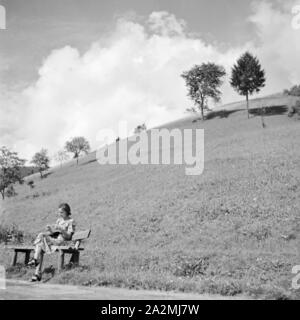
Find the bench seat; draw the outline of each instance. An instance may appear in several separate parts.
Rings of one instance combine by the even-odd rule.
[[[7,245],[9,246],[5,246],[5,248],[10,249],[12,249],[19,252],[33,251],[36,248],[33,246],[17,246]],[[57,250],[56,251],[60,250],[64,250],[64,251],[68,250],[75,251],[82,251],[85,249],[81,247],[77,249],[73,248],[75,247],[69,246],[57,246]]]

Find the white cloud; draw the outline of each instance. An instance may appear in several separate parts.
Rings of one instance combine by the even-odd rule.
[[[148,21],[149,29],[155,33],[159,33],[165,36],[170,36],[175,35],[184,36],[184,30],[186,26],[186,22],[184,20],[176,18],[176,16],[165,11],[162,11],[158,12],[153,12],[149,17]]]
[[[293,29],[292,24],[293,15],[291,10],[297,3],[300,4],[299,0],[289,0],[282,3],[282,1],[268,2],[270,1],[256,2],[253,5],[254,13],[250,18],[256,27],[260,42],[255,50],[260,59],[262,64],[266,71],[267,79],[266,93],[271,93],[275,91],[279,91],[294,84],[300,84],[300,66],[298,62],[300,54],[300,30]]]
[[[186,33],[186,23],[168,12],[155,12],[150,15],[145,25],[125,19],[119,20],[114,31],[93,44],[83,55],[77,49],[68,46],[52,51],[44,61],[39,71],[39,79],[22,93],[23,112],[21,121],[15,121],[15,110],[11,105],[10,114],[0,108],[0,130],[3,125],[3,113],[7,125],[11,130],[1,138],[1,143],[11,144],[25,157],[31,157],[33,152],[45,146],[52,153],[61,148],[66,140],[73,136],[82,135],[89,139],[93,148],[97,148],[96,135],[99,130],[105,128],[115,128],[120,120],[128,120],[130,130],[144,122],[149,127],[171,121],[183,116],[186,108],[192,106],[187,97],[184,82],[180,75],[185,70],[189,69],[193,64],[211,61],[224,65],[229,74],[232,66],[241,53],[248,49],[258,55],[267,74],[267,87],[263,90],[263,94],[280,91],[294,82],[300,82],[298,78],[300,71],[297,61],[300,53],[299,33],[291,28],[291,15],[289,6],[273,6],[267,2],[259,2],[253,6],[254,13],[249,19],[255,24],[260,43],[248,43],[243,46],[224,51],[213,45],[207,44],[201,39],[193,37]],[[228,78],[223,87],[223,103],[241,98],[229,87]]]

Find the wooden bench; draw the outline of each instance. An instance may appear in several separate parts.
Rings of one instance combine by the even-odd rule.
[[[77,265],[79,264],[80,252],[84,250],[84,248],[80,247],[81,241],[86,239],[90,237],[91,229],[87,230],[75,232],[70,242],[70,246],[58,246],[56,250],[59,254],[58,261],[58,269],[59,273],[63,268],[64,266],[65,256],[67,254],[71,254],[70,263]],[[30,253],[36,248],[33,246],[7,246],[7,248],[14,250],[14,253],[12,261],[12,266],[16,265],[18,257],[18,253],[25,253],[24,260],[25,265],[27,265],[30,259]]]

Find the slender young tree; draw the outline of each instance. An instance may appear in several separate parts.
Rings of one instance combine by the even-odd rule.
[[[226,74],[225,69],[221,66],[210,62],[208,63],[204,63],[200,65],[196,65],[188,71],[183,72],[181,76],[185,79],[186,85],[188,89],[188,95],[192,100],[197,108],[188,109],[188,111],[197,112],[200,110],[203,121],[204,119],[204,110],[208,108],[207,104],[208,98],[212,98],[216,102],[220,101],[221,93],[219,89],[223,82],[222,79]]]
[[[249,119],[249,95],[251,95],[255,92],[259,92],[261,88],[265,86],[265,71],[262,69],[258,59],[250,53],[246,52],[238,59],[236,64],[232,67],[232,73],[230,83],[233,88],[241,95],[246,96],[246,101],[248,117]]]
[[[62,167],[63,162],[67,161],[70,158],[69,155],[66,150],[59,150],[55,155],[54,157],[56,161],[58,161],[60,164],[61,169]]]
[[[41,178],[43,178],[43,172],[49,169],[50,158],[48,156],[48,151],[45,149],[41,149],[41,151],[36,153],[35,154],[32,159],[31,163],[33,163],[36,167],[40,173]]]

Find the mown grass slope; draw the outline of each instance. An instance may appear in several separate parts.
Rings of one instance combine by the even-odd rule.
[[[169,124],[167,128],[205,128],[205,169],[201,176],[185,176],[185,165],[111,165],[101,166],[96,162],[94,153],[81,160],[78,166],[72,163],[54,171],[45,179],[34,178],[36,186],[33,190],[25,185],[17,187],[18,195],[1,203],[1,224],[15,223],[28,233],[34,234],[56,219],[56,208],[61,201],[70,203],[79,229],[92,228],[91,238],[85,244],[86,249],[81,258],[81,267],[68,270],[54,277],[52,281],[86,284],[108,285],[155,289],[218,293],[229,295],[244,293],[262,294],[272,297],[285,297],[297,294],[291,289],[292,267],[300,263],[299,247],[300,171],[300,122],[295,118],[288,118],[284,107],[278,106],[265,116],[266,128],[262,128],[259,112],[253,110],[249,121],[245,110],[232,110],[228,112],[216,112],[210,115],[206,121],[193,121],[189,118]],[[26,277],[33,271],[28,269],[9,268],[10,275]],[[2,250],[0,263],[9,264],[9,251]],[[55,265],[56,257],[47,256],[45,263]],[[286,240],[282,235],[290,236]]]

